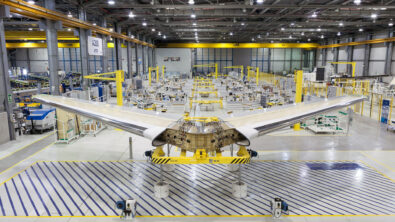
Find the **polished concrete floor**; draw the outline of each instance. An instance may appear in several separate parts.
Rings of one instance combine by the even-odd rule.
[[[290,129],[284,129],[270,135],[261,137],[253,141],[251,147],[260,153],[255,162],[276,161],[281,161],[288,163],[295,161],[313,162],[318,161],[328,162],[345,161],[362,164],[378,174],[373,177],[385,178],[395,184],[395,133],[387,132],[384,126],[369,118],[354,115],[354,120],[348,135],[312,135],[308,132],[301,131],[295,132]],[[15,141],[0,145],[0,166],[6,165],[5,161],[11,158],[22,158],[13,155],[14,153],[31,149],[37,149],[37,145],[45,140],[45,144],[40,144],[40,149],[23,156],[23,159],[13,160],[16,164],[9,167],[0,174],[0,182],[12,182],[13,175],[24,175],[25,171],[31,172],[31,166],[37,161],[82,161],[82,162],[103,160],[116,161],[124,161],[129,159],[129,137],[133,137],[133,159],[141,161],[145,160],[143,152],[152,148],[148,140],[123,131],[110,128],[101,132],[96,137],[90,136],[83,137],[70,144],[54,144],[56,138],[49,133],[42,135],[34,135],[24,136]],[[285,217],[277,221],[395,221],[395,215],[385,212],[383,216],[372,215],[358,216],[306,216],[308,215]],[[198,219],[204,221],[273,221],[272,217],[221,217],[203,217]],[[61,221],[119,221],[119,218],[103,217],[57,217],[56,220]],[[135,221],[197,221],[196,217],[163,217],[159,218],[141,217]],[[54,218],[16,217],[10,217],[0,217],[0,221],[53,221]],[[391,194],[386,197],[391,200],[395,200],[395,195]],[[173,150],[171,154],[176,155],[178,151]],[[301,201],[310,202],[306,195],[306,199]],[[14,191],[14,198],[18,199]],[[346,206],[341,209],[347,211]],[[243,175],[248,177],[248,172]]]

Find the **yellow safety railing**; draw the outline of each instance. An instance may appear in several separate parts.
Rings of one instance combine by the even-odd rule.
[[[224,67],[225,69],[229,68],[236,69],[240,69],[240,78],[243,79],[244,73],[243,74],[244,70],[244,66],[242,65],[238,66],[228,66]]]
[[[221,100],[190,100],[190,108],[192,108],[192,104],[194,103],[203,104],[211,104],[216,103],[220,104],[220,108],[223,108],[223,101]]]
[[[214,75],[216,80],[218,77],[218,64],[216,63],[210,63],[212,64],[207,64],[195,65],[192,67],[204,67],[211,68],[215,68],[215,70]]]
[[[302,95],[303,77],[303,71],[301,70],[297,70],[296,73],[295,78],[296,88],[295,99],[295,103],[301,103],[302,101]],[[294,130],[296,131],[300,130],[300,123],[298,123],[294,125]]]
[[[122,82],[124,82],[124,71],[122,70],[115,70],[117,71],[105,73],[95,74],[85,76],[83,77],[87,79],[100,80],[115,81],[116,83],[117,104],[117,105],[122,106],[123,104],[122,86]],[[107,76],[112,76],[110,75],[115,75],[115,79],[114,77],[104,77]]]
[[[157,66],[155,67],[149,67],[148,72],[149,75],[148,76],[149,86],[151,86],[152,80],[152,71],[155,71],[156,73],[156,81],[158,84],[159,80],[159,67]]]
[[[250,80],[250,78],[251,72],[255,71],[256,77],[256,85],[259,85],[259,67],[257,67],[247,66],[247,78],[249,82]]]

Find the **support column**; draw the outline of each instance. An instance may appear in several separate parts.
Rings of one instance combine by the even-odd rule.
[[[371,44],[365,44],[364,54],[363,71],[363,76],[369,76],[369,68],[370,56],[371,48]],[[368,34],[366,38],[366,40],[370,40],[372,39],[372,35],[370,34]]]
[[[128,78],[130,78],[131,79],[133,75],[133,62],[132,49],[133,43],[129,41],[126,43],[127,47],[127,66]],[[130,36],[131,36],[131,29],[130,27],[127,31],[127,35]]]
[[[142,47],[142,52],[141,50],[142,54],[142,66],[143,76],[146,72],[146,68],[145,53],[146,55],[145,51],[145,47],[144,45],[140,46]],[[143,41],[145,41],[145,39],[143,36]]]
[[[48,57],[48,63],[49,73],[50,83],[49,81],[50,89],[50,93],[54,95],[60,95],[59,84],[60,84],[58,72],[59,66],[58,45],[57,30],[57,26],[60,26],[58,21],[54,21],[47,19],[46,22],[46,37]],[[55,10],[55,0],[45,0],[44,4],[45,8],[46,8],[50,10]]]
[[[80,28],[79,31],[80,52],[81,72],[82,76],[90,75],[89,74],[89,63],[88,46],[87,39],[89,34],[89,30],[87,30]],[[79,19],[85,21],[86,21],[86,13],[85,9],[80,7],[79,10]],[[82,86],[85,91],[88,87],[88,80],[82,78]]]
[[[333,52],[332,50],[333,54],[333,62],[338,62],[339,51],[339,47],[332,48]],[[334,65],[334,72],[337,73],[338,73],[338,64]],[[339,43],[339,40],[336,40],[335,43]]]
[[[10,140],[15,140],[15,131],[13,122],[11,121],[11,117],[13,112],[12,109],[14,101],[10,83],[8,72],[9,67],[8,66],[8,59],[6,45],[4,25],[3,18],[9,17],[9,6],[0,5],[0,111],[4,111],[7,112],[8,133]],[[4,124],[6,123],[1,123]]]
[[[385,66],[385,71],[384,69],[386,75],[391,75],[392,58],[393,48],[393,42],[387,42],[386,45],[387,48],[386,49]],[[394,30],[391,28],[390,32],[389,30],[388,38],[390,38],[394,37]]]
[[[271,73],[271,57],[272,49],[270,48],[268,48],[268,57],[267,61],[268,65],[268,73]]]
[[[122,70],[122,40],[117,38],[115,38],[114,40],[115,46],[114,44],[115,50],[115,51],[116,59],[115,57],[116,63],[116,69],[118,70]],[[114,29],[115,27],[116,32],[121,33],[121,26],[117,24],[114,24]]]
[[[109,71],[108,68],[109,57],[108,54],[109,51],[107,45],[108,36],[104,35],[101,35],[102,39],[103,47],[103,55],[101,59],[102,59],[102,72],[105,73]],[[107,28],[107,22],[105,16],[102,21],[102,27]]]
[[[347,46],[346,50],[347,52],[347,62],[352,62],[353,60],[353,58],[354,46]],[[351,76],[352,74],[352,67],[351,65],[347,65],[347,74]],[[355,38],[351,37],[349,39],[348,37],[348,42],[353,42]]]
[[[323,48],[325,49],[321,49],[321,60],[322,58],[321,62],[321,66],[325,67],[326,66],[327,54],[327,48]]]
[[[141,78],[139,70],[138,57],[138,53],[139,49],[137,48],[139,48],[137,43],[134,43],[135,53],[135,64],[136,76],[140,76]]]

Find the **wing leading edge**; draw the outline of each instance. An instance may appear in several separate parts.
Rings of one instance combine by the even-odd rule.
[[[281,128],[287,127],[309,118],[325,113],[347,107],[354,104],[361,102],[366,98],[362,97],[335,97],[337,98],[326,99],[322,101],[307,103],[301,103],[280,109],[267,111],[243,116],[228,118],[224,120],[228,123],[249,140],[255,137],[266,134]]]
[[[97,120],[109,125],[149,139],[153,141],[171,125],[175,120],[153,112],[152,114],[141,112],[128,108],[107,104],[77,99],[58,96],[43,95],[34,96],[34,99],[44,104],[50,105],[54,107],[62,109],[68,112],[74,113]]]

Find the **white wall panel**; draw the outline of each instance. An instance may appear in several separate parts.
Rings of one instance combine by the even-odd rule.
[[[369,75],[383,75],[384,73],[384,69],[385,63],[384,61],[382,62],[377,61],[373,62],[370,62],[369,65]]]
[[[156,60],[158,65],[160,66],[164,65],[166,67],[166,71],[169,72],[173,72],[190,73],[191,69],[191,65],[192,51],[191,49],[184,49],[164,48],[157,48],[156,51]],[[179,62],[171,61],[164,61],[165,56],[166,57],[180,57],[181,60]],[[201,54],[199,58],[197,59],[201,59]]]
[[[340,47],[339,50],[338,60],[341,61],[347,61],[347,54],[346,47]]]
[[[371,60],[385,60],[386,50],[386,45],[385,47],[384,43],[380,43],[382,44],[373,44],[371,48],[370,59]]]
[[[364,58],[364,51],[365,47],[364,45],[360,45],[358,46],[354,46],[353,59],[354,60],[363,60]]]

